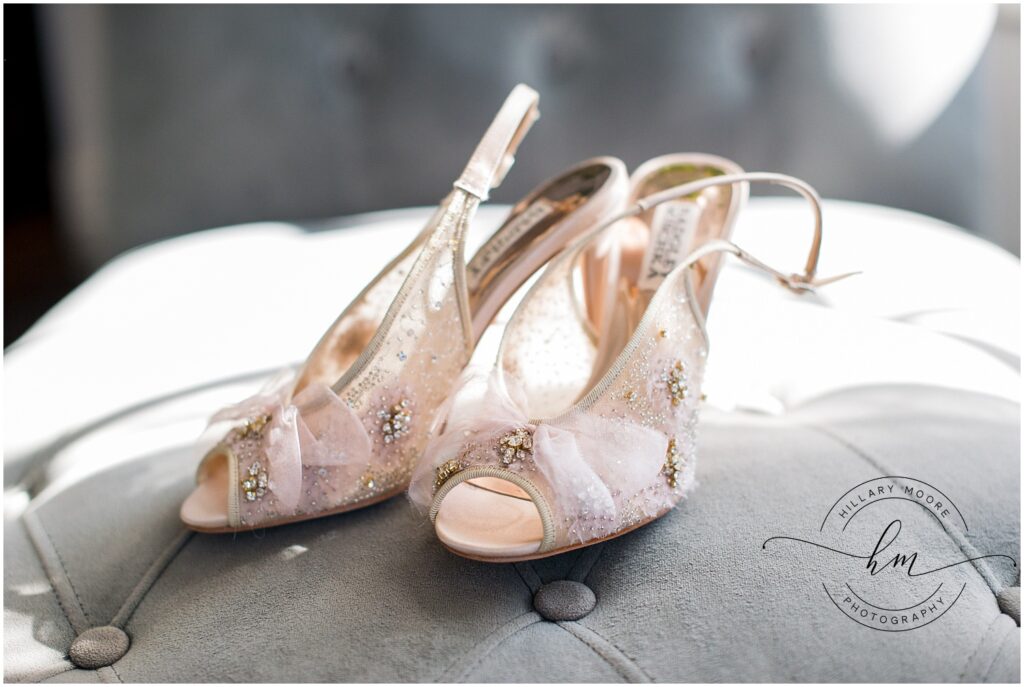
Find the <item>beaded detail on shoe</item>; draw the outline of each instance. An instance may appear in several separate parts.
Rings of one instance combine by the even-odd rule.
[[[523,427],[518,427],[503,435],[498,443],[498,449],[501,465],[508,466],[517,461],[524,461],[533,456],[533,435],[530,429]]]

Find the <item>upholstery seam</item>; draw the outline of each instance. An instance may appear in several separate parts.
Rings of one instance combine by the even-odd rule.
[[[48,532],[39,517],[33,512],[28,512],[21,517],[26,532],[36,551],[37,559],[47,576],[52,590],[69,626],[76,635],[87,629],[78,627],[58,590],[52,575],[48,572],[46,558],[42,551],[42,546],[34,532],[35,528],[39,530],[46,539],[57,560],[60,572],[67,581],[71,593],[81,612],[86,625],[91,626],[92,622],[76,590],[61,556]],[[33,523],[30,527],[30,518]]]
[[[57,591],[53,582],[47,574],[47,581],[55,599],[63,614],[70,628],[77,634],[73,623],[61,597]],[[23,518],[22,524],[37,556],[37,560],[46,575],[46,567],[43,561],[34,538],[28,524],[27,520]]]
[[[583,549],[580,556],[576,561],[569,574],[571,577],[584,584],[588,581],[590,576],[606,549],[606,542],[601,542],[591,547],[597,549],[597,553],[592,555],[593,557],[585,572],[581,571],[577,571],[577,567],[584,561],[584,557],[588,555],[587,548]]]
[[[620,665],[607,656],[598,648],[578,634],[568,627],[581,627],[595,635],[621,654],[631,666],[649,682],[655,682],[637,663],[634,659],[629,656],[617,646],[598,632],[575,621],[563,621],[556,624],[586,646],[603,660],[628,682],[632,682],[631,676],[625,673]]]
[[[538,583],[537,590],[533,590],[535,592],[541,588],[544,584],[544,581],[540,574],[538,573],[533,560],[527,560],[526,563],[533,574],[536,578]]]
[[[605,544],[601,543],[601,548],[588,568],[584,576],[583,581],[585,583],[589,581],[590,576],[593,572],[597,564],[603,557],[604,552],[606,548]]]
[[[60,552],[47,529],[43,525],[41,519],[37,517],[36,518],[40,530],[44,535],[57,558],[58,562],[65,577],[67,578],[69,586],[78,605],[81,609],[85,620],[88,625],[92,626],[92,620],[85,605],[75,587],[73,580],[63,559]]]
[[[639,662],[623,650],[623,649],[596,630],[590,627],[577,623],[582,627],[593,633],[607,643],[629,661],[631,665],[637,669],[649,682],[656,682],[640,665]]]
[[[589,642],[579,635],[567,628],[568,622],[563,621],[556,624],[564,631],[588,648],[608,665],[619,675],[629,681],[629,677],[623,673],[621,668]]]
[[[816,431],[830,438],[846,448],[869,464],[883,475],[896,474],[865,451],[842,436],[836,430],[817,424],[802,424],[803,427]],[[997,580],[987,564],[980,560],[971,561],[972,566],[989,589],[998,609],[998,593],[996,589]],[[959,538],[945,526],[941,526],[949,541],[953,544],[965,555],[969,558],[973,558],[980,554],[971,542],[961,535]]]
[[[981,682],[988,682],[989,676],[996,665],[1000,656],[1002,655],[1007,645],[1007,638],[1012,634],[1012,630],[1003,633],[1003,637],[997,650],[993,656],[992,660],[986,670],[982,675]]]
[[[124,681],[119,674],[116,669],[113,663],[107,666],[117,679],[119,683],[124,683]]]
[[[176,536],[151,563],[125,598],[121,606],[111,620],[110,624],[123,630],[150,591],[166,570],[174,561],[192,538],[195,532],[185,529]]]
[[[495,635],[500,633],[503,627],[520,620],[530,615],[535,616],[534,620],[524,624],[502,638],[495,646],[501,642],[509,639],[525,629],[541,621],[539,614],[532,610],[526,612],[507,621],[486,636],[483,640],[473,647],[474,650],[481,644]],[[465,666],[456,676],[459,680],[480,663],[491,652],[489,650],[477,656],[473,662]],[[457,659],[433,682],[438,683],[440,678],[450,674],[453,669],[458,665],[459,660]],[[451,678],[450,682],[456,681]]]
[[[985,631],[982,635],[974,650],[969,657],[959,675],[959,682],[965,682],[966,678],[967,672],[976,657],[983,647],[987,646],[989,636],[993,631],[1002,613],[1000,612],[991,620]],[[992,669],[990,665],[989,670]]]
[[[93,671],[96,675],[100,683],[112,683],[116,681],[120,681],[115,672],[113,679],[108,675],[110,666],[100,666]]]
[[[519,564],[513,562],[512,566],[521,580],[527,588],[527,590],[531,595],[536,593],[539,588],[543,583],[535,569],[530,564],[530,571],[537,579],[541,584],[535,588],[533,584],[532,586],[522,571]]]

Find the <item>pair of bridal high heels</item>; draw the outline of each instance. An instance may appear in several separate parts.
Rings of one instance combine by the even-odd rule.
[[[732,161],[701,154],[670,154],[645,163],[629,178],[621,161],[606,156],[587,160],[540,186],[513,207],[507,219],[466,263],[465,236],[477,208],[510,169],[516,148],[537,116],[537,93],[522,84],[512,91],[454,186],[420,234],[344,310],[296,373],[286,373],[257,395],[217,413],[211,421],[231,423],[229,431],[199,464],[196,488],[180,509],[185,525],[203,532],[228,532],[279,525],[362,508],[406,491],[428,513],[440,542],[458,555],[493,562],[541,558],[618,536],[667,514],[694,484],[696,425],[708,343],[704,323],[724,254],[734,255],[798,293],[812,289],[821,239],[821,211],[817,193],[802,181],[778,174],[746,173]],[[813,212],[813,241],[803,275],[787,275],[768,267],[728,240],[747,196],[749,181],[788,186],[807,199]],[[483,332],[509,297],[540,271],[506,325],[494,369],[487,379],[460,379]]]

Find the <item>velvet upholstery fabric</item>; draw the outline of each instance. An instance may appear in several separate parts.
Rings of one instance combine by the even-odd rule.
[[[829,604],[819,585],[829,559],[820,554],[781,557],[761,550],[761,541],[781,531],[803,531],[818,521],[833,494],[881,473],[924,475],[940,483],[952,482],[973,531],[967,540],[978,549],[1018,552],[1017,518],[1019,468],[1018,409],[1013,404],[936,389],[893,387],[863,389],[822,399],[779,419],[709,413],[702,434],[701,487],[673,513],[648,527],[596,547],[534,563],[491,565],[464,560],[445,551],[407,500],[400,498],[354,513],[253,533],[233,535],[180,535],[175,531],[177,502],[192,485],[189,471],[165,480],[132,529],[150,533],[154,549],[106,547],[120,539],[126,526],[111,495],[167,464],[187,465],[187,458],[163,456],[109,470],[71,486],[27,514],[46,524],[43,559],[66,567],[71,603],[80,605],[88,625],[107,624],[119,613],[133,646],[114,668],[122,681],[621,681],[886,681],[975,681],[1015,678],[1021,640],[1016,622],[1001,611],[995,595],[1019,584],[1015,571],[993,566],[995,589],[973,567],[962,570],[967,595],[935,625],[895,636],[857,626]],[[17,625],[8,624],[8,679],[43,679],[73,667],[62,657],[73,633],[39,570],[34,572],[35,596],[8,592],[8,612],[38,613],[34,641]],[[533,595],[543,583],[563,579],[581,581],[595,592],[596,609],[578,621],[546,622],[533,607]],[[959,550],[938,527],[913,543],[914,548]],[[137,600],[128,590],[144,567],[164,567]],[[66,503],[101,503],[86,519],[60,516]],[[9,565],[34,563],[34,554],[8,550]],[[7,526],[8,542],[24,538],[24,521]],[[987,436],[985,452],[971,452],[978,434]],[[891,421],[904,427],[894,451]]]

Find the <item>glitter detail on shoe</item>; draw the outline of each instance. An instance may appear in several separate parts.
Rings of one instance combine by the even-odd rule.
[[[384,408],[377,412],[377,416],[381,421],[381,430],[385,444],[390,444],[408,434],[412,418],[412,414],[409,408],[411,404],[406,398],[389,408]]]
[[[533,435],[527,428],[521,427],[505,434],[499,441],[498,448],[500,460],[503,465],[508,466],[517,461],[523,461],[533,456]]]

